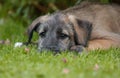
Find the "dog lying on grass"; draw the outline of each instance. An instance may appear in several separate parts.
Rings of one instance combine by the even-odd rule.
[[[114,4],[108,5],[110,4],[101,4],[85,2],[86,3],[81,3],[81,4],[67,9],[62,11],[61,11],[48,15],[41,16],[34,20],[28,29],[28,37],[29,35],[28,43],[31,43],[32,35],[33,37],[33,32],[35,31],[39,34],[38,47],[39,51],[45,50],[49,50],[53,51],[58,52],[66,50],[73,50],[78,52],[82,52],[85,49],[89,51],[89,50],[102,49],[108,49],[111,47],[120,47],[120,6]]]

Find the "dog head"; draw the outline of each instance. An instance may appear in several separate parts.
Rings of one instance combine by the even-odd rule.
[[[35,31],[39,34],[38,47],[38,48],[40,51],[45,50],[51,50],[57,52],[67,50],[71,50],[69,49],[73,46],[80,45],[84,47],[88,46],[87,45],[87,42],[89,38],[91,30],[91,23],[87,22],[88,21],[83,21],[78,19],[72,15],[59,13],[54,13],[56,14],[42,16],[33,21],[33,23],[29,26],[28,31],[29,40],[28,41],[30,44],[32,37],[34,31]]]

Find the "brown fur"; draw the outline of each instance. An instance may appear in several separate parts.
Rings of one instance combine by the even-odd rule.
[[[88,45],[87,49],[90,50],[94,50],[99,48],[102,49],[107,49],[111,47],[120,47],[120,6],[114,4],[112,5],[106,4],[108,5],[104,4],[100,4],[88,3],[83,3],[83,4],[73,7],[75,8],[70,8],[64,11],[63,12],[63,13],[67,13],[72,15],[76,17],[81,20],[86,20],[92,23],[93,27],[90,39]],[[81,33],[79,33],[83,31],[81,30],[80,30],[76,27],[80,37],[81,37]]]
[[[73,27],[76,32],[78,40],[78,42],[86,42],[87,44],[86,49],[90,50],[101,49],[107,49],[111,47],[120,47],[120,6],[114,4],[108,5],[110,4],[103,4],[93,3],[85,2],[77,6],[73,7],[70,8],[60,12],[61,13],[67,15],[67,17],[63,16],[63,20],[62,18],[60,19],[66,22],[71,21],[73,23],[74,27]],[[32,33],[34,31],[32,31],[36,26],[37,23],[43,21],[45,21],[49,19],[49,15],[44,15],[46,16],[39,17],[29,26],[28,30],[28,34]],[[87,21],[91,23],[92,23],[92,31],[87,34],[88,30],[87,32],[86,28],[82,28],[77,22],[77,18],[78,20]],[[76,47],[80,47],[78,46],[82,44],[80,44],[76,46],[71,47],[74,49]],[[87,35],[90,38],[86,39]],[[73,34],[70,36],[74,36]],[[83,25],[85,24],[80,24]],[[90,29],[89,27],[88,29]]]

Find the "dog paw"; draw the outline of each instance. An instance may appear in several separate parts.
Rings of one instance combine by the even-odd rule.
[[[84,50],[85,52],[85,47],[81,46],[73,46],[73,48],[72,46],[70,50],[75,51],[79,53],[83,52]]]

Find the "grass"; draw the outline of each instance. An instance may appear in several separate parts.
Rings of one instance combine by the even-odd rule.
[[[19,48],[14,48],[14,43],[20,41],[20,42],[25,41],[26,41],[27,37],[24,34],[26,28],[22,22],[8,18],[9,19],[4,19],[4,21],[2,22],[0,22],[0,40],[10,39],[11,44],[5,45],[1,45],[0,43],[0,78],[119,78],[120,76],[120,49],[114,48],[112,48],[108,50],[98,50],[87,53],[78,54],[71,52],[64,52],[60,54],[56,55],[55,56],[52,52],[48,52],[38,53],[36,49],[36,46],[28,46],[30,47],[23,46]],[[29,48],[29,51],[28,51],[24,49]]]

